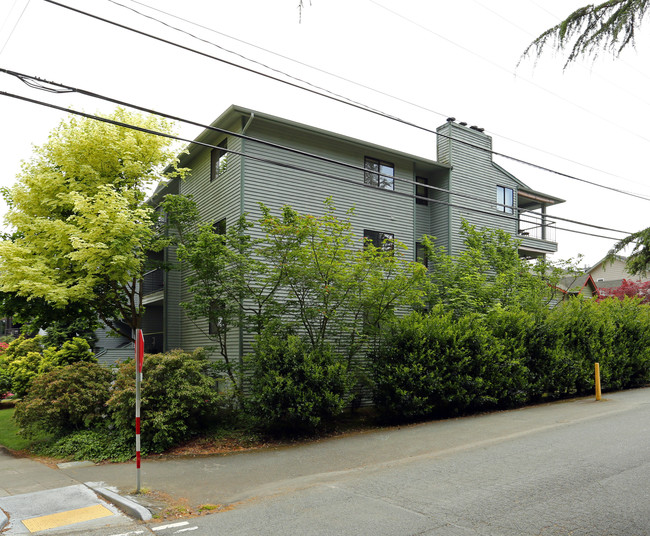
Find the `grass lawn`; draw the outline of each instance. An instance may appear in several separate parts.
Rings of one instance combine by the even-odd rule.
[[[21,437],[17,435],[17,427],[11,419],[14,412],[14,408],[2,408],[0,411],[0,445],[1,445],[13,450],[22,450],[27,448],[33,441]]]

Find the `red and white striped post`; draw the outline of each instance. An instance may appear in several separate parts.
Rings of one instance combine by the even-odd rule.
[[[141,329],[136,329],[135,354],[136,386],[135,429],[136,427],[136,493],[140,493],[141,481],[140,475],[141,461],[141,446],[140,433],[141,429],[140,414],[141,393],[140,393],[142,377],[142,372],[144,356],[144,346],[143,333]]]

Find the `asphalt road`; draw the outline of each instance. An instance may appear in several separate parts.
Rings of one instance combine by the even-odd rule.
[[[610,395],[598,403],[586,399],[447,422],[444,426],[423,425],[400,437],[391,460],[360,464],[353,469],[313,475],[307,482],[276,486],[273,492],[244,501],[228,512],[187,520],[187,524],[159,528],[161,524],[140,525],[141,534],[246,535],[429,535],[442,536],[505,535],[642,536],[650,533],[650,388]],[[450,442],[450,448],[410,452],[403,440],[422,441],[429,435],[432,446],[443,441],[442,434],[463,433],[463,441]],[[113,535],[117,532],[104,531],[100,534]]]
[[[650,534],[650,398],[622,411],[574,422],[557,421],[555,426],[531,434],[508,436],[499,441],[435,455],[402,460],[343,475],[335,481],[249,504],[223,514],[192,520],[199,528],[195,534],[264,535],[294,534],[309,535],[428,535],[443,536],[498,535],[612,535],[629,536]]]

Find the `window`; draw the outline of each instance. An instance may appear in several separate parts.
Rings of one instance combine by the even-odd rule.
[[[226,219],[224,218],[213,224],[213,230],[215,234],[221,235],[225,235],[226,233]]]
[[[429,188],[427,188],[429,183],[429,179],[424,177],[416,177],[416,203],[423,205],[428,205],[428,201],[424,198],[429,198]]]
[[[512,188],[497,186],[497,210],[509,214],[513,214],[514,200],[514,192]]]
[[[428,268],[428,260],[425,247],[424,246],[421,242],[416,242],[416,261],[419,262]]]
[[[370,244],[379,249],[383,249],[385,251],[393,251],[394,234],[370,230],[365,229],[364,232],[364,245]]]
[[[217,148],[213,148],[211,151],[210,178],[210,182],[214,181],[216,177],[225,172],[227,164],[227,137],[219,143]]]
[[[394,190],[394,165],[390,163],[372,158],[366,157],[364,163],[365,170],[364,179],[365,184],[368,184],[383,189]]]

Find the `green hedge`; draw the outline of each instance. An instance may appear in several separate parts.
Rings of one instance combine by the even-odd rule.
[[[440,305],[425,313],[415,313],[395,321],[379,350],[370,356],[375,387],[375,403],[383,416],[392,419],[410,419],[514,406],[546,397],[553,398],[586,394],[594,390],[594,363],[599,362],[603,390],[623,389],[643,385],[650,380],[650,308],[635,301],[610,299],[603,301],[573,299],[548,312],[533,314],[525,311],[496,308],[486,314],[469,314],[456,319]]]
[[[320,348],[314,348],[303,339],[289,330],[278,326],[278,330],[266,330],[256,341],[250,364],[251,376],[247,410],[266,428],[282,432],[312,432],[325,423],[332,420],[344,410],[351,384],[344,361],[326,343]]]

